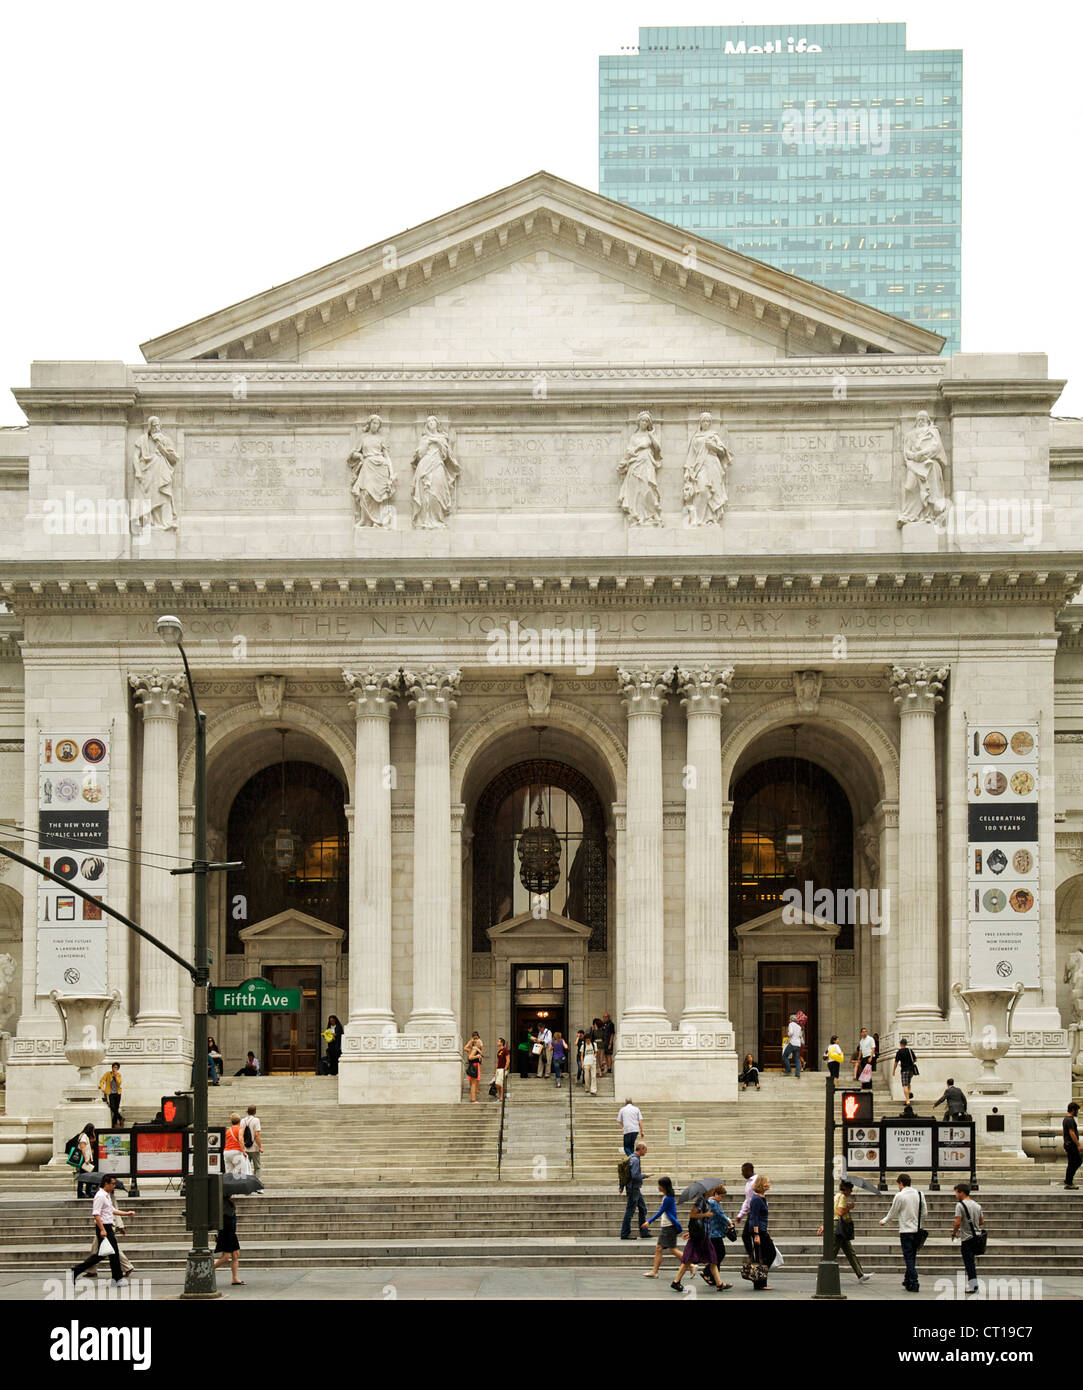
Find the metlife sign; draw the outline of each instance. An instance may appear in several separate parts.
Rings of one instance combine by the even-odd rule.
[[[805,37],[794,38],[790,36],[785,39],[769,40],[761,44],[746,44],[746,40],[725,40],[723,48],[723,55],[765,55],[819,53],[823,51],[821,46],[809,43]]]

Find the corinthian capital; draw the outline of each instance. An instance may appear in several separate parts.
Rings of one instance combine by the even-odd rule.
[[[343,670],[342,675],[348,690],[348,703],[354,711],[357,718],[376,716],[389,718],[391,713],[398,705],[393,697],[399,687],[397,673],[379,673],[371,665],[365,673],[355,673]]]
[[[679,668],[677,675],[681,702],[689,715],[701,713],[721,714],[722,707],[729,703],[728,696],[734,673],[734,667],[717,668],[704,665],[693,669]]]
[[[136,706],[142,711],[145,719],[177,719],[183,706],[186,694],[186,683],[183,674],[163,674],[155,667],[148,675],[129,674],[129,684],[135,695]]]
[[[653,671],[647,668],[635,669],[618,668],[617,677],[623,703],[629,716],[647,714],[660,716],[666,705],[669,688],[669,671]]]
[[[936,667],[922,661],[915,665],[907,667],[892,665],[890,673],[890,687],[893,698],[900,708],[900,715],[912,713],[935,713],[936,708],[942,701],[942,691],[951,671],[948,666]]]
[[[408,671],[404,672],[410,707],[417,717],[430,716],[449,717],[457,702],[462,671],[455,669],[448,670],[430,665],[425,671],[416,673]]]

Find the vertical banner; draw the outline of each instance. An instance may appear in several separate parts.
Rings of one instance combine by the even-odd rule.
[[[1039,987],[1038,725],[1034,723],[967,726],[967,802],[968,806],[967,899],[970,986],[983,987],[1011,985],[1021,981],[1027,987]]]
[[[109,798],[111,732],[80,733],[65,729],[39,735],[38,793],[39,819],[39,863],[68,882],[104,902],[108,884]],[[46,994],[53,989],[68,993],[107,993],[107,929],[102,910],[49,880],[40,879],[38,893],[38,920],[37,993]]]

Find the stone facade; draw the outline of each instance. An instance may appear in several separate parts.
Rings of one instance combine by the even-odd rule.
[[[278,763],[280,726],[298,758],[326,770],[342,785],[350,834],[349,932],[294,912],[245,925],[242,952],[227,950],[231,902],[220,878],[210,890],[215,980],[234,984],[268,965],[310,964],[321,980],[321,1008],[346,1024],[338,1093],[344,1102],[458,1098],[463,1035],[513,1036],[517,969],[544,964],[564,968],[569,1030],[608,1009],[618,1023],[617,1089],[644,1098],[732,1098],[738,1055],[758,1051],[763,964],[814,963],[820,1051],[835,1031],[848,1049],[863,1023],[891,1050],[904,1030],[923,1060],[922,1086],[977,1075],[951,984],[969,981],[967,726],[1038,726],[1037,961],[1001,1072],[1016,1081],[1025,1109],[1061,1108],[1069,1081],[1067,956],[1083,939],[1083,558],[1083,435],[1049,415],[1059,393],[1040,354],[940,356],[937,336],[759,265],[543,174],[144,346],[145,364],[37,362],[17,395],[30,424],[0,434],[0,836],[38,825],[40,736],[106,730],[112,744],[108,902],[191,955],[192,878],[163,876],[152,856],[193,854],[194,723],[154,620],[177,613],[207,726],[211,854],[226,856],[229,809],[249,777]],[[790,758],[796,724],[803,757],[838,783],[854,826],[848,881],[895,904],[886,920],[841,933],[818,914],[730,922],[730,817],[738,781],[760,762]],[[496,778],[540,755],[587,784],[598,806],[593,921],[542,910],[480,921],[478,807]],[[108,923],[108,980],[123,996],[109,1030],[131,1094],[147,1101],[189,1080],[193,1043],[184,975]],[[0,962],[10,956],[8,1112],[45,1114],[70,1078],[51,1001],[38,991],[38,890],[31,872],[0,864]],[[900,524],[909,437],[924,410],[942,440],[947,514]],[[688,447],[706,413],[726,451],[725,498],[688,525]],[[644,412],[650,414],[658,508],[647,526],[621,505],[622,475],[647,459],[629,448]],[[358,524],[359,442],[375,415],[397,488],[372,491],[368,521]],[[252,1023],[223,1018],[217,1037],[229,1059],[261,1045]]]

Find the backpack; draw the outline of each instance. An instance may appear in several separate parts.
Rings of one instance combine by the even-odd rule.
[[[621,1190],[625,1190],[632,1179],[632,1174],[631,1155],[626,1155],[618,1162],[618,1174],[619,1186]]]
[[[246,1150],[255,1147],[255,1135],[247,1122],[244,1126],[242,1136],[244,1145]]]

